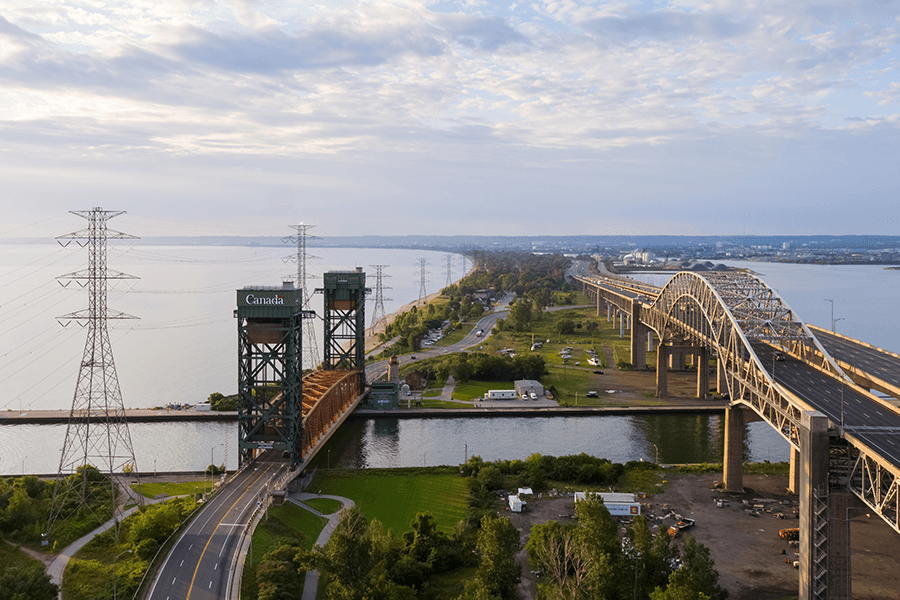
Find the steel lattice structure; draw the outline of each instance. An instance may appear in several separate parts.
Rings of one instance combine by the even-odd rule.
[[[112,497],[117,498],[116,475],[127,472],[135,479],[138,473],[134,452],[125,416],[125,412],[107,327],[107,320],[137,318],[107,307],[108,281],[138,278],[107,268],[107,248],[109,240],[131,240],[137,237],[107,229],[107,222],[125,211],[105,211],[99,208],[88,211],[71,211],[89,222],[87,228],[57,238],[64,247],[74,240],[89,250],[88,268],[58,278],[78,281],[89,290],[89,307],[58,318],[78,322],[87,329],[87,337],[69,417],[52,503],[48,531],[52,532],[64,509],[76,500],[88,506],[91,490],[88,464],[109,475]],[[119,520],[121,503],[115,500],[114,516]],[[61,240],[70,240],[63,245]]]
[[[795,447],[799,448],[798,431],[801,412],[814,409],[788,390],[776,383],[763,366],[753,349],[752,343],[760,342],[778,346],[832,377],[858,389],[807,327],[774,291],[756,277],[743,273],[704,273],[682,272],[677,274],[662,288],[628,279],[596,278],[580,278],[584,283],[593,287],[596,294],[625,312],[630,312],[635,301],[634,297],[615,293],[617,289],[639,295],[640,319],[665,341],[681,340],[695,342],[714,349],[725,366],[725,376],[732,402],[747,404]],[[853,434],[853,428],[842,432],[845,444],[834,445],[831,455],[831,479],[844,485],[900,534],[900,469]]]
[[[392,288],[383,285],[383,278],[391,276],[383,274],[383,269],[390,265],[369,265],[376,269],[375,303],[370,328],[370,333],[374,336],[377,325],[386,325],[386,315],[384,305],[385,300],[391,301],[391,299],[385,299],[383,295],[383,290]]]
[[[426,285],[426,271],[427,259],[423,258],[419,259],[420,275],[420,283],[419,298],[419,302],[424,302],[427,296]]]
[[[297,263],[296,286],[301,294],[302,310],[311,311],[311,296],[308,290],[307,281],[310,277],[307,268],[307,260],[321,258],[307,253],[307,243],[309,239],[316,239],[306,233],[315,225],[301,225],[292,226],[297,233],[284,239],[285,243],[296,243],[297,249],[295,254],[287,258]],[[308,368],[315,369],[320,366],[318,348],[314,327],[310,324],[303,329],[304,345],[304,362]]]

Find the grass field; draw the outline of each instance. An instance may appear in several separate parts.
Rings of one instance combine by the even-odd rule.
[[[337,512],[342,509],[343,504],[339,501],[328,498],[313,498],[303,501],[303,503],[323,514],[329,515]]]
[[[445,335],[433,345],[436,347],[441,347],[450,345],[461,341],[474,327],[476,323],[463,323],[453,331]]]
[[[132,486],[132,489],[143,495],[144,497],[153,498],[161,494],[165,494],[172,497],[177,496],[194,494],[196,489],[202,492],[208,490],[210,483],[208,478],[207,480],[177,483],[168,483],[164,482],[158,483],[144,483]]]
[[[470,401],[482,398],[487,391],[494,389],[514,389],[514,382],[497,382],[493,381],[489,382],[472,380],[464,383],[457,383],[454,389],[452,396],[454,399]]]
[[[447,531],[466,515],[468,496],[467,480],[458,475],[448,474],[425,474],[405,469],[363,470],[318,472],[308,489],[317,490],[321,489],[323,493],[351,498],[369,519],[376,519],[398,536],[409,529],[409,525],[415,515],[420,512],[432,513],[440,529]]]

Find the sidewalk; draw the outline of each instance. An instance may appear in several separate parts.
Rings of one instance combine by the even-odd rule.
[[[47,567],[47,573],[51,576],[51,581],[59,586],[60,590],[58,598],[62,600],[62,580],[65,569],[70,559],[82,548],[96,536],[112,528],[116,522],[115,517],[70,544],[56,555]],[[119,517],[123,520],[141,508],[140,503],[124,511]],[[170,495],[159,498],[143,499],[145,505],[158,503],[171,499]],[[134,498],[136,493],[127,486],[119,486],[127,488],[125,494],[125,498]]]
[[[351,500],[343,497],[308,493],[291,493],[288,500],[318,516],[328,519],[327,523],[317,538],[315,545],[322,546],[326,545],[339,521],[340,517],[340,511],[329,515],[324,515],[307,505],[303,504],[303,500],[318,498],[326,498],[339,501],[343,504],[342,511],[351,508],[356,504]],[[305,579],[304,588],[301,600],[316,600],[318,586],[318,571],[307,571]]]

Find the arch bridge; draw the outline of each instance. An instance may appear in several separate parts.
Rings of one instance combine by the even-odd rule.
[[[668,367],[682,365],[686,354],[697,364],[697,395],[704,398],[709,392],[710,356],[716,357],[716,389],[731,400],[726,410],[724,472],[726,490],[742,489],[742,429],[747,419],[763,419],[791,444],[791,488],[800,494],[800,600],[850,598],[849,512],[854,495],[900,534],[898,491],[900,487],[900,410],[852,381],[820,341],[779,296],[759,278],[744,272],[679,272],[662,288],[628,278],[578,277],[586,292],[596,299],[598,316],[605,303],[608,319],[620,318],[620,332],[630,329],[632,366],[646,367],[645,346],[657,350],[657,395],[666,396]],[[865,373],[866,365],[856,365],[856,370]],[[900,356],[895,365],[900,373]]]

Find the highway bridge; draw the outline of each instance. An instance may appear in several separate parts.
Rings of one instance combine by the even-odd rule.
[[[775,291],[755,276],[741,272],[679,272],[662,288],[619,276],[577,276],[585,292],[595,300],[598,316],[605,310],[608,320],[619,319],[621,334],[630,331],[632,366],[644,369],[648,348],[656,351],[657,395],[666,396],[668,369],[682,369],[689,358],[697,369],[697,397],[705,397],[710,391],[710,357],[716,358],[715,389],[730,399],[725,422],[724,485],[730,490],[742,489],[742,428],[750,420],[764,419],[791,444],[791,486],[800,495],[800,599],[851,599],[849,515],[855,497],[900,534],[900,503],[897,496],[900,471],[900,356],[867,344],[805,325]],[[871,393],[873,389],[894,398],[885,398]]]

